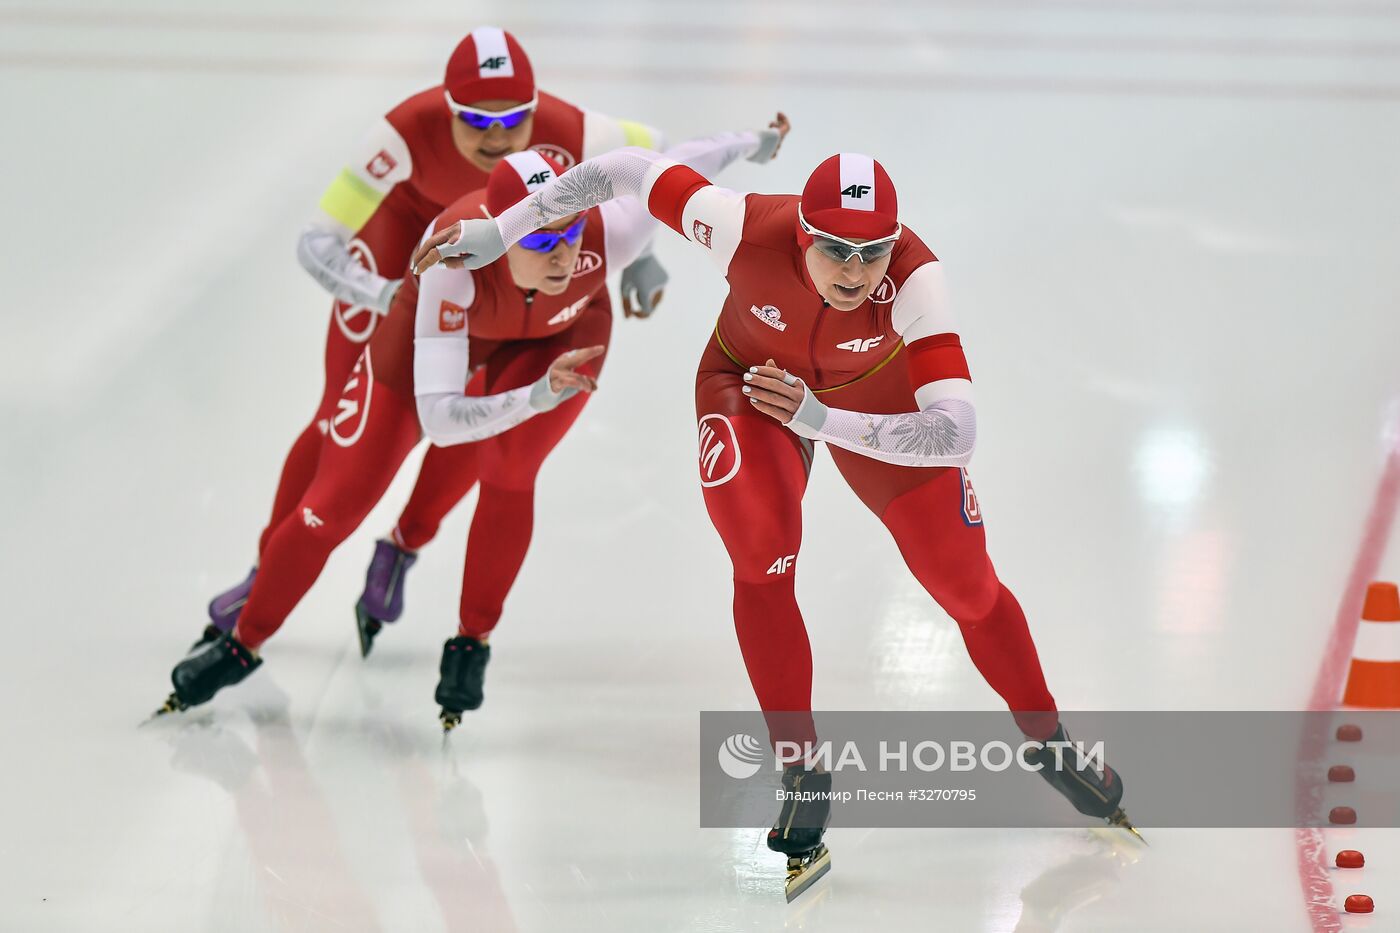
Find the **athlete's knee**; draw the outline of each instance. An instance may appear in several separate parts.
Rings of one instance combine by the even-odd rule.
[[[966,566],[959,572],[933,582],[929,589],[932,596],[960,626],[974,626],[986,618],[992,611],[998,599],[1000,585],[990,561],[984,558],[979,565]]]

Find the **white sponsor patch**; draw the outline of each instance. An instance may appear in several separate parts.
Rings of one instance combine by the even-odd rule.
[[[875,195],[874,190],[875,178],[874,161],[871,157],[855,153],[841,153],[839,158],[840,162],[840,182],[843,208],[867,211],[875,211]]]
[[[484,78],[496,78],[513,77],[515,73],[503,29],[495,27],[480,27],[471,32],[478,58],[479,77]]]

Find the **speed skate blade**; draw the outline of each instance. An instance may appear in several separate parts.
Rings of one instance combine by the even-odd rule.
[[[382,627],[382,623],[368,614],[361,603],[357,603],[355,610],[357,632],[362,658],[366,658],[372,650],[374,640]]]
[[[790,903],[807,890],[830,870],[831,858],[829,849],[823,844],[810,858],[790,858],[786,886],[786,901]]]
[[[1105,818],[1107,823],[1111,826],[1124,829],[1131,833],[1139,841],[1144,845],[1148,845],[1147,841],[1138,830],[1131,822],[1124,811],[1120,808],[1110,816]]]

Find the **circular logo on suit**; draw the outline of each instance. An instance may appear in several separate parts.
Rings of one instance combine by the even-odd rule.
[[[587,274],[595,271],[602,267],[604,259],[597,253],[590,250],[582,250],[577,257],[573,275],[578,276]]]
[[[557,161],[566,169],[570,168],[577,162],[570,152],[554,144],[539,143],[530,148]]]
[[[887,274],[871,295],[871,301],[875,303],[889,303],[893,301],[897,293],[897,289],[891,277]]]
[[[375,331],[380,315],[373,309],[363,305],[352,305],[336,300],[333,305],[333,317],[339,329],[348,340],[354,343],[366,343]],[[348,251],[363,267],[373,273],[378,273],[376,260],[372,252],[364,241],[357,237],[348,244]]]

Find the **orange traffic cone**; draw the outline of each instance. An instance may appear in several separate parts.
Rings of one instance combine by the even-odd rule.
[[[1346,706],[1382,709],[1400,709],[1400,591],[1394,583],[1375,582],[1368,587],[1343,700]]]

